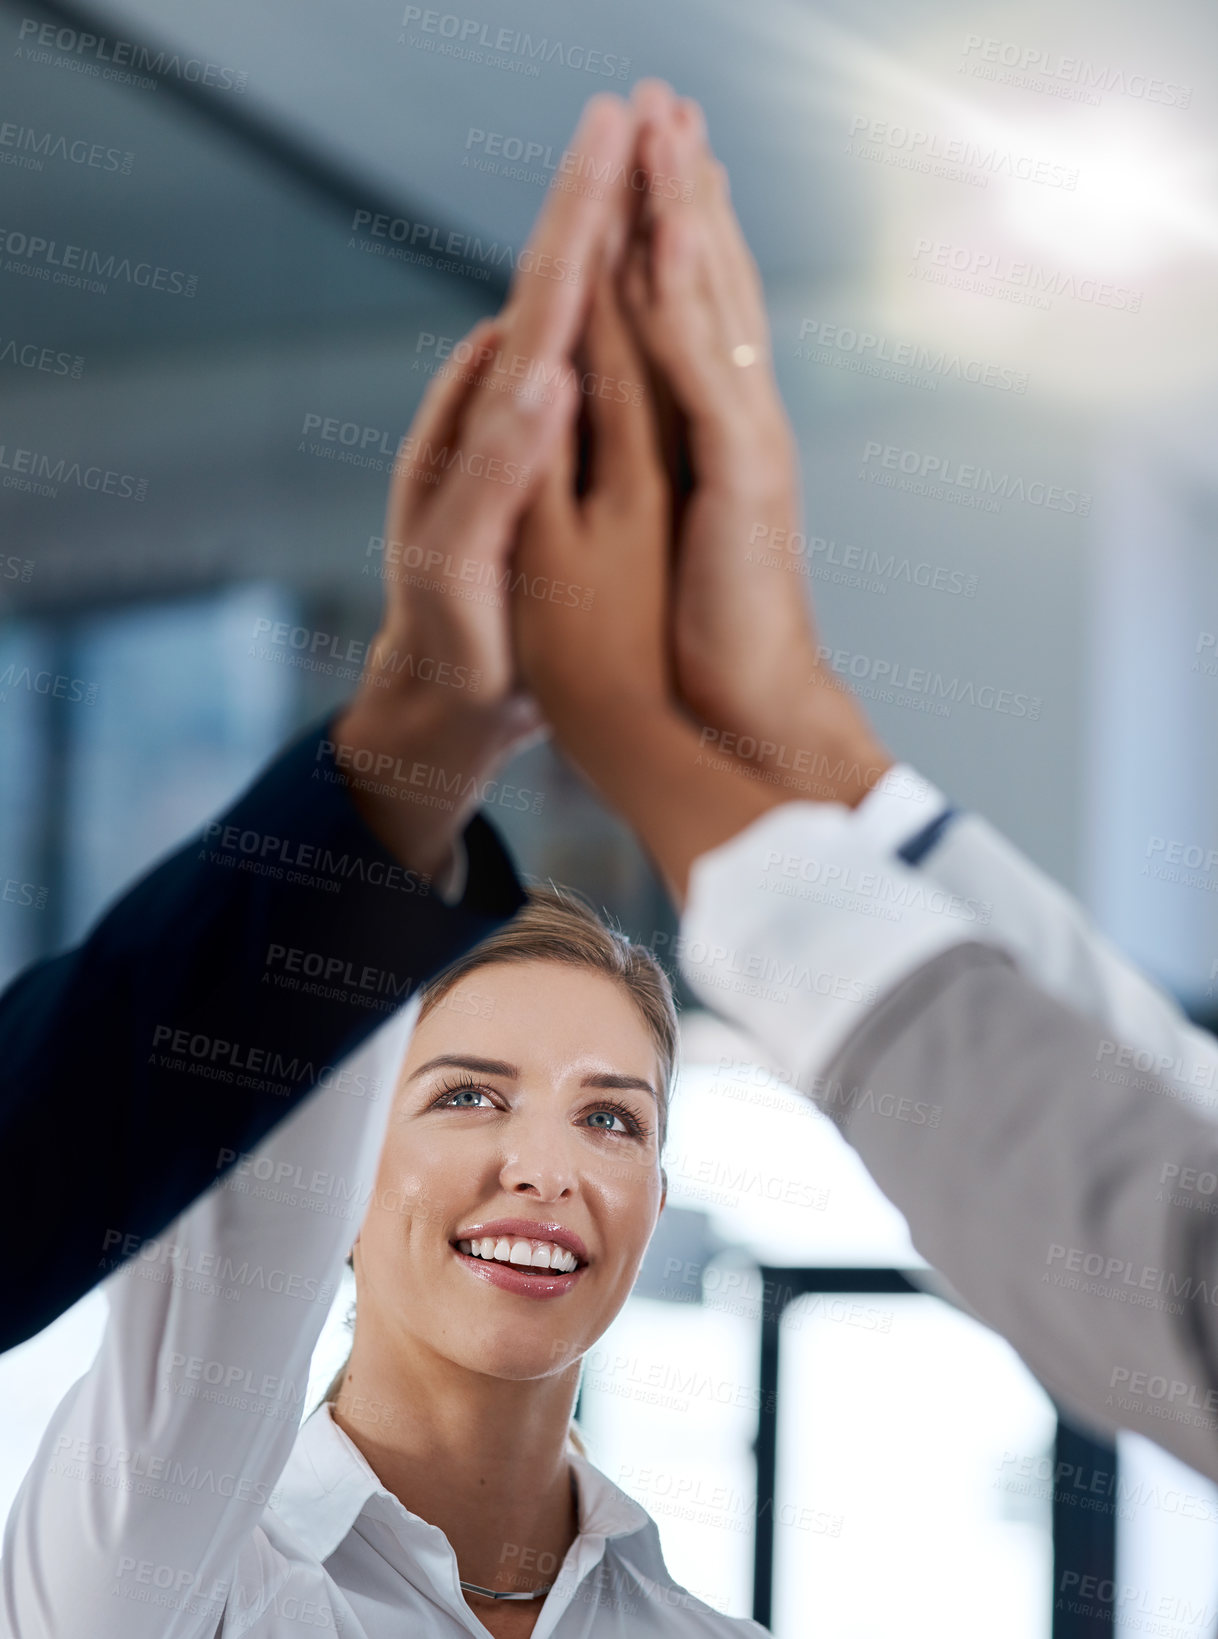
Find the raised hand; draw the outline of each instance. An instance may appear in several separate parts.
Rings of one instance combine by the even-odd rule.
[[[611,390],[588,397],[588,456],[583,485],[579,481],[577,440],[570,438],[543,478],[519,532],[513,579],[513,629],[522,676],[551,725],[560,746],[641,837],[678,904],[684,900],[691,863],[783,799],[735,770],[714,772],[700,755],[698,732],[674,697],[670,653],[670,491],[660,456],[653,403],[643,388],[645,365],[619,307],[608,259],[597,281],[585,339],[591,377]],[[579,594],[571,599],[535,595],[534,589],[567,586]]]
[[[335,726],[336,755],[365,819],[400,856],[423,871],[439,868],[478,802],[477,787],[538,725],[536,711],[518,688],[510,639],[506,579],[515,530],[546,464],[571,425],[577,400],[569,362],[588,309],[592,275],[607,235],[621,235],[622,201],[614,189],[551,190],[519,265],[508,302],[498,318],[478,325],[454,356],[466,362],[430,385],[396,461],[385,525],[386,609],[356,696]],[[621,99],[605,94],[592,98],[572,142],[584,175],[626,173],[635,134],[635,117]],[[482,367],[498,350],[510,365],[498,373]],[[432,787],[455,793],[448,805],[435,805]]]
[[[709,750],[748,751],[746,763],[761,779],[781,779],[786,796],[857,803],[892,763],[859,706],[833,673],[819,662],[813,621],[797,579],[761,562],[801,527],[797,447],[774,378],[761,280],[730,202],[727,173],[710,152],[701,110],[659,81],[636,86],[640,163],[657,184],[646,192],[646,211],[628,249],[622,292],[630,317],[681,418],[684,449],[670,453],[671,481],[684,493],[677,525],[673,647],[679,694],[715,737],[705,736]]]

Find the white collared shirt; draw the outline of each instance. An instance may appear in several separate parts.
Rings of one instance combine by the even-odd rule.
[[[165,1232],[105,1280],[111,1315],[96,1360],[58,1405],[9,1517],[0,1572],[0,1634],[5,1639],[307,1639],[328,1633],[346,1639],[486,1639],[487,1632],[460,1591],[455,1555],[444,1534],[391,1495],[324,1407],[299,1428],[311,1356],[371,1194],[397,1069],[419,1008],[413,1001]],[[573,1450],[580,1529],[540,1606],[533,1639],[737,1639],[765,1632],[752,1621],[727,1617],[681,1589],[666,1571],[655,1525],[643,1509]],[[122,1225],[116,1225],[101,1264],[121,1246]]]

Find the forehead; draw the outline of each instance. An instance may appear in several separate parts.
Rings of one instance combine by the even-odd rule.
[[[525,1071],[560,1073],[589,1065],[644,1077],[656,1085],[659,1072],[655,1043],[641,1011],[621,982],[592,970],[552,961],[489,964],[465,975],[415,1029],[404,1064],[406,1071],[438,1054],[458,1051],[511,1062]]]

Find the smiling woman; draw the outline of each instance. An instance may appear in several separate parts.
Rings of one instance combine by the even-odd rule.
[[[58,1407],[11,1517],[0,1597],[0,1632],[100,1639],[292,1639],[303,1624],[355,1639],[490,1635],[503,1639],[711,1639],[763,1633],[756,1623],[724,1616],[673,1582],[649,1514],[594,1466],[571,1433],[582,1363],[626,1303],[666,1197],[661,1155],[678,1032],[670,987],[656,960],[568,894],[536,888],[515,918],[422,991],[366,1050],[381,1096],[354,1099],[335,1085],[319,1091],[173,1226],[190,1278],[135,1259],[108,1282],[111,1317],[96,1361]],[[325,1401],[298,1427],[312,1352],[349,1247],[358,1295],[351,1355]],[[14,1586],[32,1615],[9,1621]]]
[[[677,1044],[677,1019],[668,980],[651,954],[601,922],[594,912],[571,893],[533,887],[525,910],[421,990],[419,1020],[399,1081],[396,1121],[386,1145],[376,1199],[392,1218],[413,1202],[412,1219],[424,1216],[423,1188],[416,1172],[403,1196],[393,1170],[394,1132],[407,1144],[416,1170],[421,1156],[416,1120],[438,1114],[429,1131],[457,1138],[456,1147],[432,1149],[440,1171],[455,1157],[462,1187],[469,1188],[478,1152],[510,1135],[509,1111],[527,1114],[530,1070],[550,1074],[539,1058],[546,1039],[524,1029],[529,1041],[523,1064],[477,1052],[474,1044],[503,1044],[505,1013],[531,1023],[533,1009],[544,998],[574,1022],[600,1010],[608,986],[613,1016],[625,1012],[618,1049],[629,1042],[645,1071],[639,1076],[594,1066],[579,1077],[573,1123],[591,1133],[593,1149],[613,1158],[619,1182],[628,1177],[645,1191],[654,1181],[665,1139]],[[573,1290],[590,1264],[590,1250],[574,1224],[550,1213],[514,1211],[509,1215],[469,1214],[447,1243],[472,1273],[505,1290],[544,1300]],[[323,1397],[343,1424],[355,1377],[354,1349]],[[365,1242],[380,1247],[382,1239],[366,1225],[350,1261],[353,1268]],[[430,1200],[444,1200],[443,1179],[427,1179]],[[512,1008],[512,992],[524,990],[530,1001],[522,1008]],[[583,1443],[572,1421],[568,1440],[582,1455]],[[623,1139],[634,1171],[620,1169]],[[349,1391],[343,1408],[337,1405],[345,1382]]]
[[[582,1360],[626,1302],[663,1203],[666,1184],[660,1159],[678,1036],[669,982],[650,953],[603,924],[580,900],[551,889],[533,889],[524,910],[422,992],[419,1017],[400,1074],[372,1201],[352,1253],[358,1300],[353,1348],[317,1415],[326,1439],[358,1450],[391,1494],[448,1538],[466,1601],[495,1633],[529,1633],[550,1588],[569,1599],[594,1535],[636,1531],[646,1517],[587,1461],[571,1419]]]

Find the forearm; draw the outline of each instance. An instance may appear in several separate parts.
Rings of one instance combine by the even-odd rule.
[[[686,902],[691,865],[700,855],[713,850],[784,799],[782,794],[749,778],[744,772],[722,766],[726,760],[704,752],[698,731],[687,719],[651,701],[617,701],[611,713],[580,709],[560,713],[554,728],[563,748],[642,841],[678,907]]]
[[[351,802],[368,827],[394,855],[430,877],[444,870],[457,840],[479,807],[479,792],[512,748],[512,718],[500,707],[485,707],[443,685],[410,684],[405,690],[395,677],[371,675],[333,725],[334,760],[344,779]],[[371,645],[376,654],[382,639]]]

